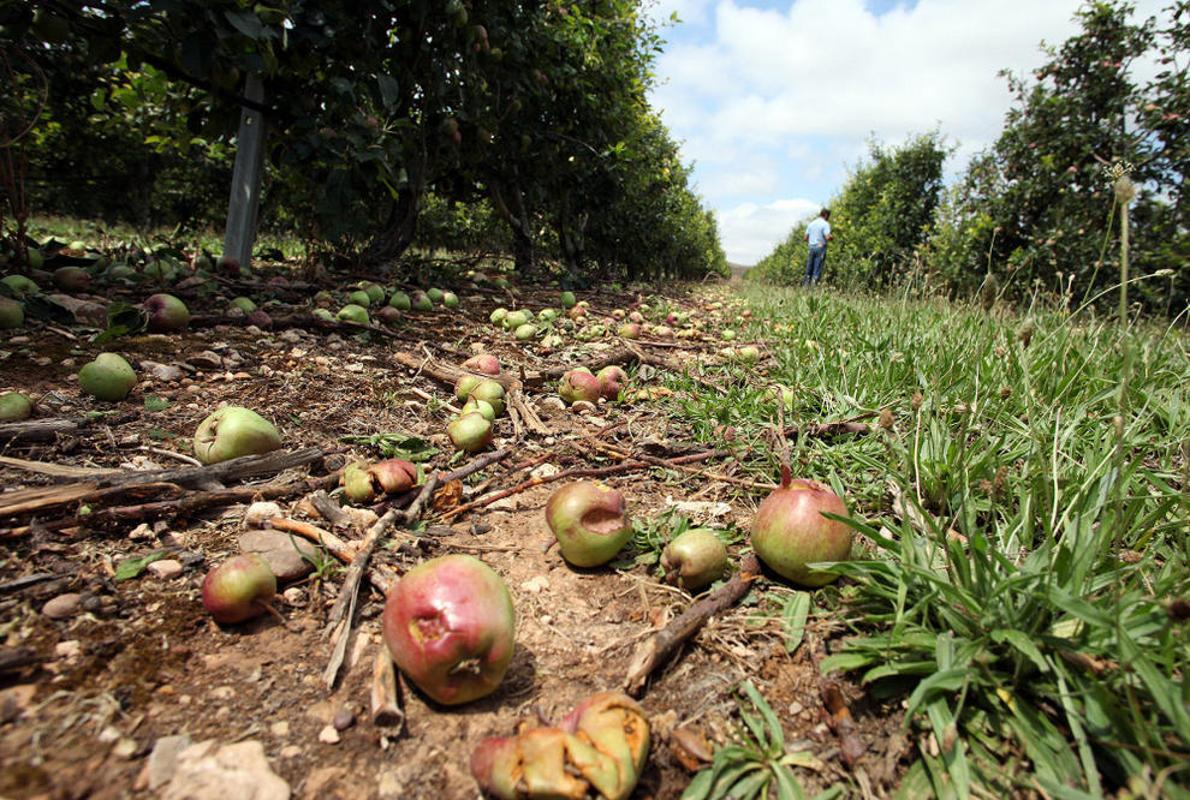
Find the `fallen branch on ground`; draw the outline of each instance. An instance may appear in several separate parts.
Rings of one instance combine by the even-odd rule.
[[[761,576],[760,564],[755,555],[749,554],[741,563],[740,570],[723,586],[693,604],[683,613],[639,646],[632,659],[623,685],[626,691],[633,696],[640,696],[651,674],[668,660],[673,653],[699,630],[714,615],[732,607],[746,595],[754,581]]]
[[[402,704],[400,690],[395,668],[386,645],[382,641],[374,661],[371,688],[371,717],[373,724],[379,727],[388,727],[395,728],[394,734],[399,734],[403,731],[406,717]]]
[[[0,442],[32,442],[53,440],[62,434],[73,434],[92,428],[117,425],[136,419],[138,415],[129,413],[110,417],[64,419],[60,418],[40,419],[0,424]]]

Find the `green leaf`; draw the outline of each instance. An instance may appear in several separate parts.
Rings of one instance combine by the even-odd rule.
[[[907,719],[915,713],[920,705],[928,702],[938,695],[958,691],[968,679],[969,670],[960,668],[938,671],[925,679],[914,690],[909,699],[906,714]]]
[[[145,397],[144,402],[144,407],[147,412],[151,413],[155,413],[163,411],[169,408],[171,404],[169,400],[156,395],[150,394]]]
[[[400,99],[399,85],[396,79],[388,75],[382,74],[377,76],[379,88],[384,106],[387,110],[392,110],[398,103]]]
[[[224,16],[231,25],[243,35],[255,40],[259,40],[265,37],[268,31],[258,16],[250,11],[229,11],[224,11]]]
[[[1031,638],[1021,631],[1006,629],[993,630],[990,636],[993,642],[1007,643],[1027,657],[1041,672],[1049,672],[1049,666],[1043,655],[1033,642]]]
[[[168,551],[160,550],[139,558],[130,558],[123,561],[117,566],[114,577],[114,581],[121,582],[139,577],[145,570],[148,565],[166,557]]]
[[[812,604],[811,596],[808,592],[798,591],[787,601],[783,610],[782,619],[786,639],[785,646],[787,653],[793,654],[803,641],[805,624]]]

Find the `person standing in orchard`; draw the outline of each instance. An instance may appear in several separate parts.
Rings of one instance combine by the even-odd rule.
[[[805,275],[802,286],[813,286],[821,280],[827,247],[827,243],[833,239],[829,222],[830,210],[824,208],[817,217],[807,226],[805,238],[809,246]]]

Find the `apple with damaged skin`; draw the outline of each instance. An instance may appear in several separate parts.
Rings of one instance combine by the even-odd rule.
[[[476,411],[461,416],[447,425],[447,434],[456,448],[468,453],[475,453],[487,447],[492,442],[492,423],[480,413]]]
[[[17,328],[24,324],[24,308],[22,303],[18,301],[4,296],[0,296],[0,330],[9,330]]]
[[[489,403],[493,408],[497,416],[501,415],[505,409],[506,397],[506,392],[502,384],[494,380],[488,379],[482,379],[471,391],[468,395],[468,399],[481,400]]]
[[[397,309],[406,311],[412,309],[412,301],[408,294],[402,291],[395,291],[392,295],[389,301],[389,306]]]
[[[600,394],[604,399],[615,400],[628,383],[628,375],[620,366],[610,365],[601,369],[596,375],[600,389]]]
[[[348,500],[354,503],[369,503],[376,497],[377,492],[367,471],[367,465],[356,462],[347,465],[340,478],[340,483]]]
[[[157,293],[144,300],[143,307],[148,316],[148,328],[151,332],[164,333],[180,332],[188,326],[191,315],[184,302],[172,295],[164,293]]]
[[[364,325],[370,325],[370,318],[366,309],[358,304],[349,304],[341,308],[337,316],[338,320]]]
[[[0,392],[0,422],[13,422],[25,420],[31,416],[33,405],[30,399],[22,393],[14,391]]]
[[[493,376],[501,374],[501,365],[498,357],[492,354],[479,354],[468,359],[463,363],[462,367],[467,370]]]
[[[569,405],[579,401],[595,403],[601,395],[601,389],[599,379],[588,371],[572,370],[564,374],[560,381],[558,391],[560,397]]]
[[[199,461],[207,466],[243,456],[264,454],[280,448],[282,443],[279,433],[271,423],[251,409],[234,406],[228,406],[217,410],[205,418],[197,428],[193,441],[195,454]]]
[[[387,459],[370,465],[357,462],[348,465],[343,474],[340,481],[348,498],[355,503],[369,503],[381,494],[400,494],[414,487],[418,480],[418,469],[413,463],[402,459]]]
[[[618,335],[623,338],[633,340],[639,339],[642,332],[640,324],[634,323],[625,323],[619,326]]]
[[[646,321],[643,315],[638,311],[633,311],[629,313],[627,318],[629,322],[640,324],[642,324]]]
[[[120,354],[104,352],[98,355],[95,360],[83,366],[78,373],[79,386],[83,392],[100,400],[112,402],[123,400],[131,391],[137,381],[135,373],[129,363]]]
[[[91,283],[91,275],[85,270],[76,266],[65,266],[54,270],[52,279],[56,287],[64,291],[71,292],[79,292],[87,290]]]
[[[493,324],[501,324],[509,312],[506,308],[499,307],[493,310],[489,316],[489,321]]]
[[[386,305],[376,311],[376,318],[384,325],[391,327],[397,324],[401,319],[401,312],[394,307]]]
[[[277,587],[276,578],[268,564],[260,555],[251,553],[234,556],[211,569],[204,580],[202,588],[203,605],[219,624],[236,624],[253,618],[269,610],[268,604],[276,594]]]
[[[632,536],[632,526],[628,517],[625,498],[620,492],[604,484],[591,481],[579,481],[562,487],[553,493],[546,506],[545,512],[547,524],[557,539],[562,556],[570,564],[581,567],[601,566],[611,560]]]
[[[843,516],[849,514],[842,499],[828,487],[814,480],[791,479],[787,470],[783,470],[781,486],[772,492],[758,507],[751,529],[751,543],[758,557],[772,570],[792,582],[809,587],[819,587],[833,581],[839,576],[809,569],[806,564],[847,560],[850,556],[853,536],[852,529],[844,523],[822,516],[822,512]]]
[[[425,312],[433,310],[433,302],[425,292],[418,291],[413,294],[411,301],[413,310]]]
[[[666,582],[672,585],[678,585],[692,593],[697,592],[723,577],[727,569],[728,559],[726,547],[717,535],[709,529],[692,529],[684,532],[670,542],[664,549],[661,556],[661,564],[666,573]]]
[[[512,660],[515,647],[515,609],[505,583],[490,567],[472,556],[454,554],[432,559],[409,570],[389,592],[383,614],[383,637],[394,662],[419,689],[436,702],[451,706],[466,703],[491,694],[499,686]]]

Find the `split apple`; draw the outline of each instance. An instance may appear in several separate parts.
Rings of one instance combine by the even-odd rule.
[[[194,437],[194,452],[199,461],[206,465],[218,463],[242,456],[265,454],[281,447],[280,435],[272,424],[254,411],[243,407],[227,406],[212,413],[200,423]]]
[[[561,553],[567,562],[580,567],[595,567],[609,562],[632,536],[633,528],[628,517],[625,498],[620,492],[604,484],[591,481],[579,481],[562,487],[554,492],[547,503],[545,512],[547,524],[557,539]]]

